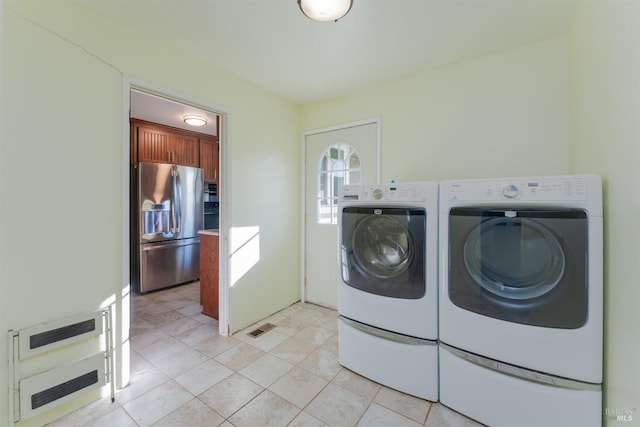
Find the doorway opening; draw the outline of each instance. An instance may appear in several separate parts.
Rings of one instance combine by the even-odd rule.
[[[117,355],[116,362],[123,374],[119,376],[119,386],[127,385],[129,377],[129,338],[132,325],[130,319],[131,296],[130,265],[132,254],[130,248],[130,168],[131,158],[130,139],[130,123],[132,108],[131,94],[134,92],[149,95],[157,101],[179,105],[186,109],[204,111],[209,117],[215,117],[219,142],[219,170],[216,179],[219,183],[217,187],[218,193],[224,197],[224,203],[219,204],[219,306],[218,333],[225,336],[229,335],[230,304],[229,299],[229,261],[228,236],[231,195],[229,190],[231,186],[227,165],[230,165],[231,141],[229,135],[230,111],[220,106],[130,78],[124,78],[123,82],[122,145],[122,260],[122,280],[123,286],[121,316],[122,321],[116,337],[122,347],[122,354]],[[182,120],[182,117],[173,117],[174,122],[165,122],[154,118],[153,122],[176,127],[177,120]]]

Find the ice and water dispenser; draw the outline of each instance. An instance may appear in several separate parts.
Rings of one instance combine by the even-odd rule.
[[[170,201],[166,201],[161,204],[156,204],[149,202],[145,202],[142,207],[144,222],[144,234],[157,234],[159,233],[166,234],[171,232],[170,225]]]

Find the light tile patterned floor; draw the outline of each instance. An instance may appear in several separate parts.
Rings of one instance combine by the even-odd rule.
[[[108,398],[93,403],[49,425],[53,427],[86,426],[124,427],[131,426],[249,426],[384,426],[475,427],[479,424],[437,403],[428,402],[382,386],[340,366],[338,362],[337,313],[333,310],[310,304],[297,303],[230,337],[218,336],[217,321],[202,314],[199,302],[199,282],[145,295],[132,295],[131,360],[131,384],[116,394],[116,402],[112,404]],[[246,334],[266,321],[278,326],[255,339]]]

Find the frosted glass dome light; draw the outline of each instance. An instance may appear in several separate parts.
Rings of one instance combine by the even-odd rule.
[[[353,1],[351,0],[298,0],[298,4],[302,12],[308,17],[316,21],[326,22],[329,21],[336,21],[346,15],[352,7]]]
[[[184,122],[190,125],[195,126],[202,126],[206,124],[207,124],[207,122],[206,118],[200,116],[194,115],[185,115],[183,118]]]

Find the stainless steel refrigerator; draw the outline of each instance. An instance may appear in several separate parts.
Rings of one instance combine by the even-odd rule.
[[[143,293],[199,279],[199,264],[200,242],[197,232],[203,228],[203,170],[199,168],[157,163],[139,163],[131,166],[131,285],[135,292]]]

